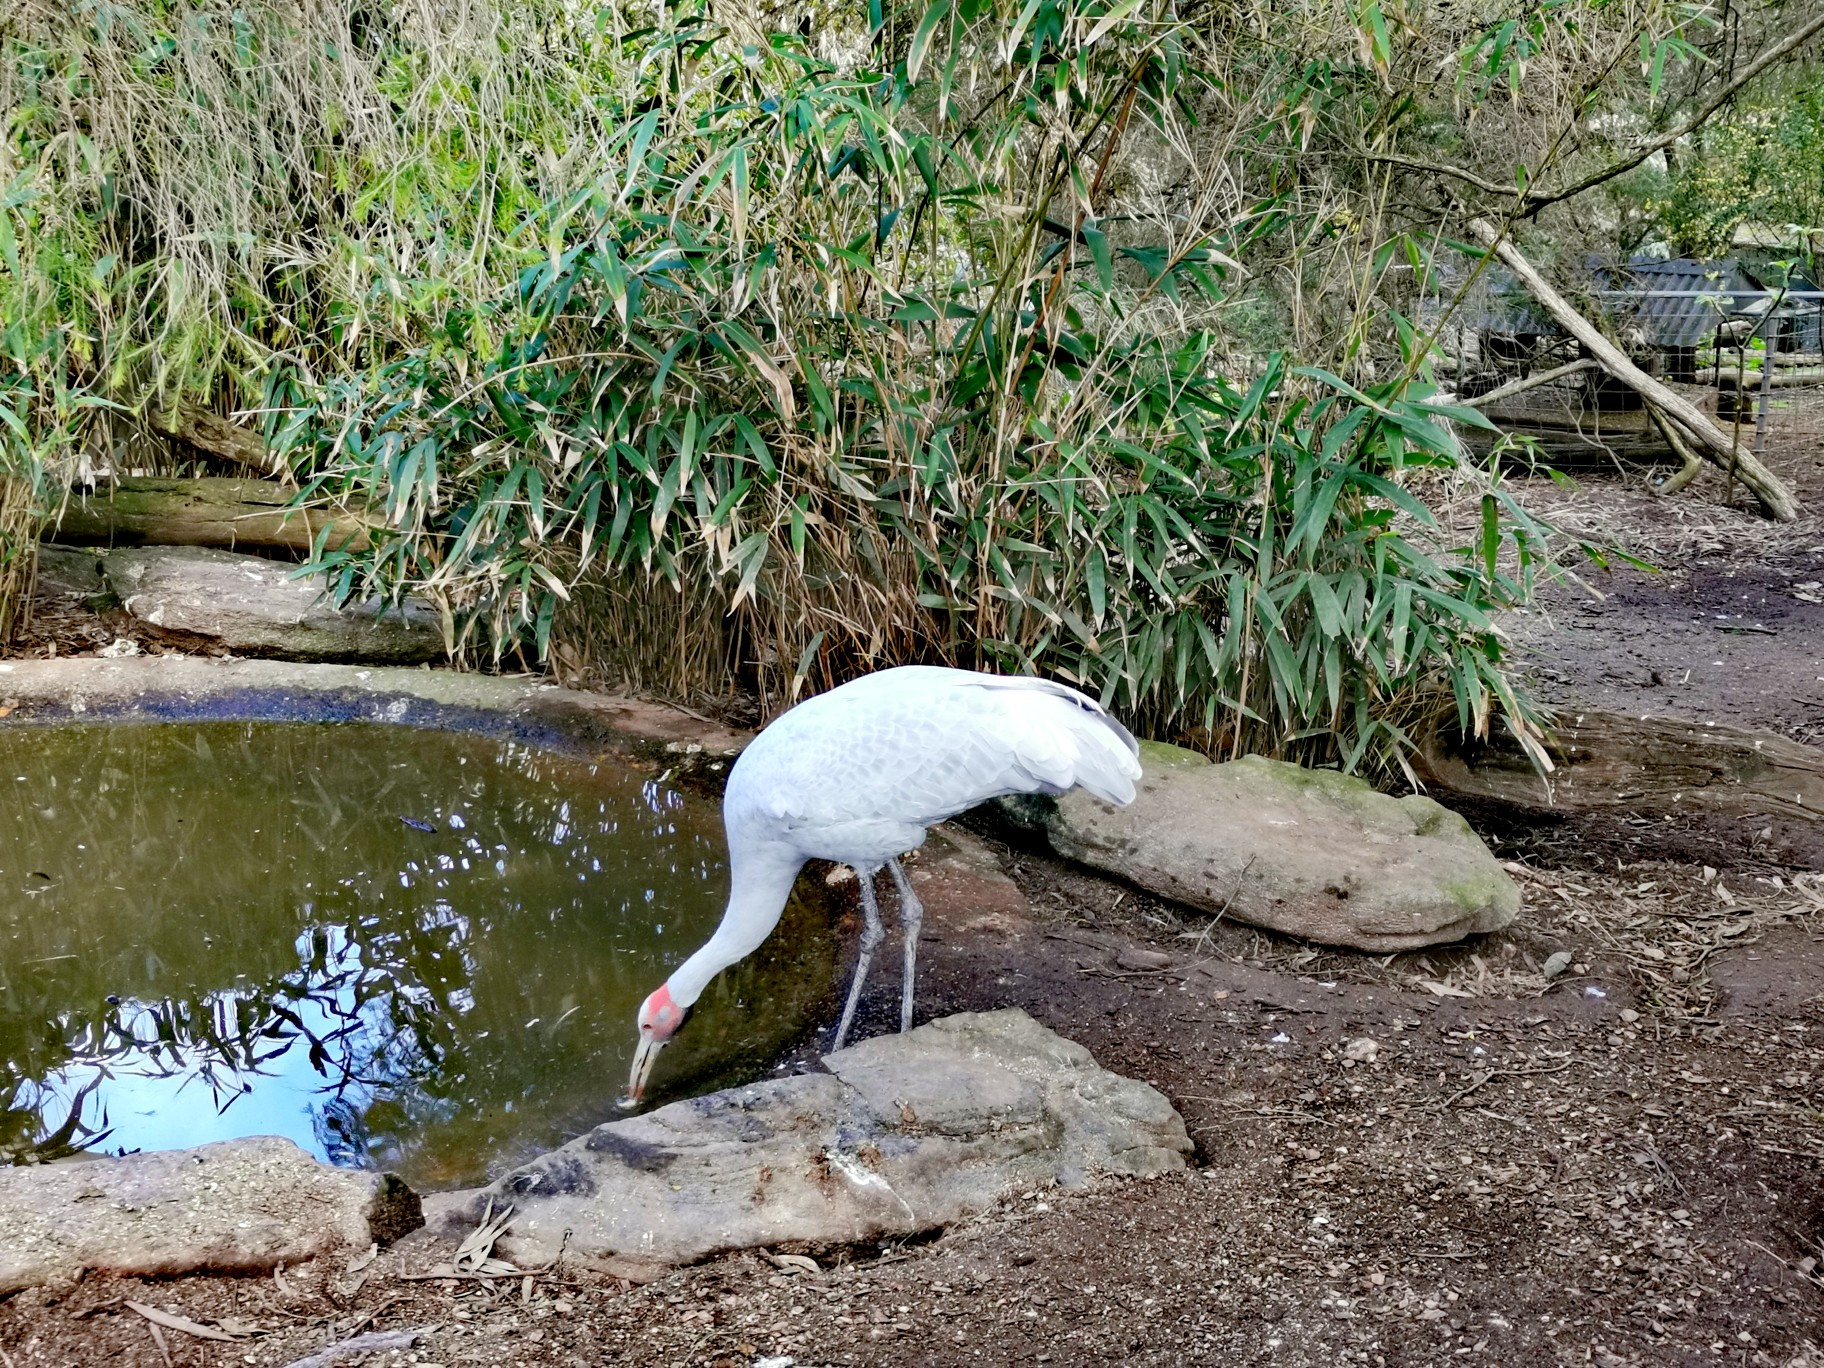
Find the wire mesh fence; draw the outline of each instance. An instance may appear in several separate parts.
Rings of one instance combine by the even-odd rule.
[[[1737,280],[1709,289],[1596,290],[1591,296],[1605,324],[1641,368],[1674,388],[1759,455],[1798,449],[1824,452],[1824,289],[1757,289]],[[1654,416],[1631,387],[1593,368],[1501,398],[1484,409],[1503,431],[1529,440],[1547,461],[1564,465],[1677,461]],[[1580,347],[1530,306],[1493,288],[1465,302],[1457,323],[1440,337],[1460,395],[1471,399],[1578,359]]]

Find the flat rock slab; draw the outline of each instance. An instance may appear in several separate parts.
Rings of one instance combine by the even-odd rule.
[[[826,1074],[808,1074],[719,1092],[604,1125],[458,1201],[438,1204],[447,1233],[465,1233],[488,1209],[515,1208],[504,1251],[526,1266],[564,1255],[614,1269],[688,1263],[727,1250],[784,1243],[818,1247],[901,1236],[934,1229],[985,1209],[1008,1192],[1042,1183],[1082,1184],[1090,1173],[1146,1176],[1183,1168],[1191,1148],[1182,1119],[1155,1088],[1102,1070],[1084,1047],[1054,1034],[1017,1009],[947,1017],[907,1033],[868,1040],[826,1057]]]
[[[154,722],[223,721],[358,721],[422,727],[445,727],[513,737],[536,746],[594,757],[613,752],[656,773],[669,769],[676,784],[719,793],[735,756],[752,736],[651,700],[562,688],[536,677],[485,675],[448,669],[348,665],[183,655],[112,658],[68,657],[0,662],[0,727],[108,719]]]
[[[68,1284],[90,1270],[135,1276],[179,1275],[204,1270],[263,1271],[344,1248],[389,1242],[422,1225],[421,1203],[413,1191],[393,1176],[325,1167],[287,1140],[268,1137],[115,1158],[67,1160],[47,1165],[0,1168],[0,1296],[35,1285]]]
[[[191,547],[118,549],[107,553],[102,564],[109,586],[129,613],[153,626],[213,639],[232,652],[298,660],[406,665],[442,656],[444,643],[433,611],[421,604],[408,604],[404,611],[368,604],[337,611],[323,601],[321,581],[290,578],[294,565],[214,549]]]
[[[1512,921],[1521,906],[1518,888],[1462,817],[1425,796],[1390,797],[1351,776],[1248,756],[1229,763],[1150,764],[1143,754],[1145,773],[1134,804],[1118,810],[1079,790],[1060,799],[1044,821],[1050,844],[1062,855],[1193,907],[1320,943],[1384,953],[1443,943],[1498,929]]]

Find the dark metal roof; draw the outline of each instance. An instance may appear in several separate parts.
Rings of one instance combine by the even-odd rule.
[[[1522,283],[1509,271],[1491,263],[1484,271],[1452,322],[1474,332],[1522,335],[1555,335],[1561,331],[1553,320],[1541,309]]]
[[[1718,324],[1746,312],[1763,298],[1764,285],[1737,260],[1677,258],[1664,260],[1634,258],[1624,267],[1599,267],[1593,274],[1607,313],[1616,326],[1638,328],[1649,345],[1692,347],[1711,341]]]
[[[1694,347],[1710,343],[1720,322],[1766,312],[1770,283],[1738,259],[1636,258],[1621,266],[1586,260],[1587,273],[1572,289],[1598,301],[1615,331],[1636,331],[1646,345],[1662,347]],[[1483,272],[1453,323],[1479,333],[1555,336],[1562,332],[1509,271],[1491,263]],[[1794,316],[1811,346],[1824,331],[1816,285],[1794,274],[1786,288],[1811,296],[1783,301],[1777,313]]]

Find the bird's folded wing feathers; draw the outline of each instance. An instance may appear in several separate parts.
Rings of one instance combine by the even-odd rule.
[[[1061,793],[1080,785],[1107,802],[1131,802],[1140,769],[1133,737],[1095,702],[1067,686],[1028,677],[998,677],[930,667],[909,667],[881,673],[812,700],[779,719],[758,739],[731,776],[730,799],[734,809],[752,811],[783,834],[861,820],[930,824],[1003,793]]]

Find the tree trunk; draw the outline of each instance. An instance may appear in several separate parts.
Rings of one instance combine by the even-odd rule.
[[[365,550],[369,541],[369,522],[341,510],[289,510],[290,491],[270,481],[219,478],[187,479],[133,478],[89,496],[74,495],[43,534],[48,541],[76,545],[158,545],[211,547],[304,557],[310,552],[316,533],[330,525],[329,546],[350,550]]]
[[[1708,417],[1666,385],[1646,374],[1562,297],[1509,241],[1484,219],[1471,219],[1467,227],[1518,277],[1557,323],[1576,339],[1617,379],[1633,388],[1692,437],[1700,454],[1738,478],[1754,493],[1768,517],[1787,523],[1797,518],[1799,506],[1791,491],[1746,448],[1736,443]]]
[[[1790,370],[1775,369],[1770,375],[1761,370],[1749,371],[1741,387],[1745,390],[1756,390],[1766,387],[1771,388],[1804,387],[1824,385],[1824,367],[1813,367]],[[1719,389],[1733,390],[1737,388],[1738,376],[1733,372],[1724,372],[1716,378]]]

